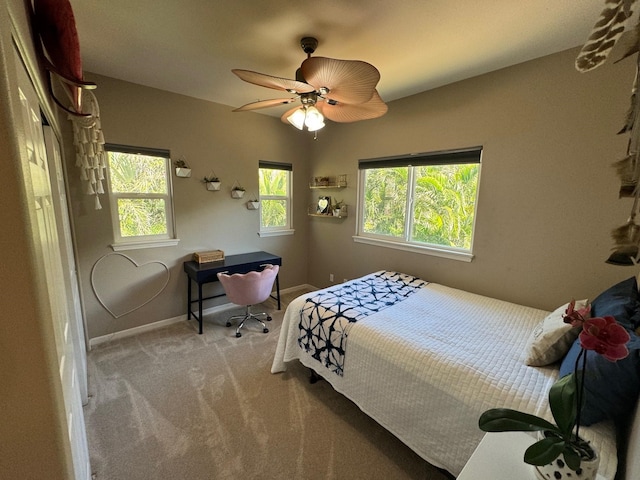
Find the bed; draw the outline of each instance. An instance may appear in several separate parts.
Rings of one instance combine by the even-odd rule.
[[[314,371],[428,462],[457,476],[485,434],[477,428],[479,415],[489,408],[508,407],[551,418],[547,405],[548,390],[559,376],[557,364],[541,367],[527,366],[523,360],[523,353],[533,330],[550,312],[494,299],[418,279],[401,273],[381,271],[342,284],[303,295],[291,302],[285,313],[271,373],[285,372],[288,362],[298,361]],[[613,422],[605,421],[581,429],[581,434],[594,444],[601,456],[599,472],[606,480],[613,480],[617,469],[616,438]],[[640,452],[630,456],[633,469],[637,469]],[[639,429],[636,420],[634,432],[637,438]]]

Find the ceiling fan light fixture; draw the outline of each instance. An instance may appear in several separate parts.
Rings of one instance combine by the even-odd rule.
[[[304,121],[305,125],[309,131],[315,131],[321,129],[324,125],[324,117],[315,106],[311,106],[306,108],[306,116]]]
[[[306,116],[303,108],[302,107],[295,110],[292,114],[287,117],[288,122],[295,127],[300,130],[302,130],[304,126],[305,122],[305,118]]]

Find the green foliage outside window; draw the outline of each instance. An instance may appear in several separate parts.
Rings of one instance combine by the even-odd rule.
[[[288,214],[287,210],[290,172],[285,170],[259,168],[259,192],[261,200],[261,228],[288,227]]]
[[[167,228],[165,202],[163,199],[121,199],[118,199],[118,209],[121,233],[122,237],[142,236],[167,234]]]
[[[414,242],[460,248],[470,250],[473,232],[479,163],[468,164],[370,169],[366,171],[363,231],[367,233],[389,236]],[[410,221],[406,223],[406,215],[410,215]],[[408,183],[411,175],[413,179],[413,184]],[[409,222],[409,234],[405,231]]]
[[[157,235],[164,235],[168,233],[166,213],[167,211],[166,198],[168,194],[167,171],[167,158],[157,157],[111,151],[108,151],[110,183],[111,191],[117,198],[118,219],[121,237],[131,237]]]

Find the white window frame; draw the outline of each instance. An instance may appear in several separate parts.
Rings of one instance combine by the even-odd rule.
[[[112,226],[114,241],[111,247],[114,251],[119,251],[157,247],[174,246],[179,243],[175,230],[175,220],[173,199],[172,168],[170,154],[168,150],[112,144],[106,144],[105,149],[107,156],[112,152],[116,152],[165,158],[165,172],[167,184],[167,194],[155,194],[112,192],[110,162],[107,158],[107,177]],[[165,216],[167,224],[167,234],[151,235],[128,237],[122,237],[120,229],[120,221],[118,209],[118,202],[120,198],[129,199],[160,198],[165,200]]]
[[[469,249],[416,242],[410,240],[412,233],[412,207],[415,185],[415,167],[425,165],[463,164],[476,163],[481,164],[482,147],[470,147],[470,148],[414,154],[409,154],[390,157],[360,160],[359,164],[358,187],[358,200],[356,224],[356,233],[353,237],[354,242],[447,258],[471,263],[474,257],[473,250],[473,239],[475,235],[475,225],[477,217],[477,207],[474,217],[471,246]],[[394,167],[408,167],[408,186],[405,210],[405,238],[400,238],[364,232],[365,177],[367,169],[376,168],[391,168]],[[480,187],[480,169],[478,173],[478,184],[476,190],[475,206],[477,206]]]
[[[292,164],[260,160],[259,163],[259,169],[283,170],[287,172],[287,193],[285,196],[279,195],[263,195],[259,193],[260,206],[259,211],[260,219],[258,236],[265,237],[286,235],[290,235],[294,234],[292,215],[293,179],[293,168]],[[284,200],[286,207],[286,225],[275,227],[262,227],[262,210],[263,200]]]

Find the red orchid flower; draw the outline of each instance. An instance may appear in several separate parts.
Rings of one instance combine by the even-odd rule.
[[[570,324],[574,327],[582,326],[586,319],[589,318],[591,307],[590,305],[576,310],[575,307],[575,298],[569,304],[563,316],[563,321]]]
[[[613,316],[606,316],[604,317],[596,317],[585,320],[583,324],[583,329],[579,336],[582,348],[586,350],[593,350],[608,360],[614,362],[626,357],[629,353],[626,344],[630,339],[630,335],[622,326],[618,324]]]

